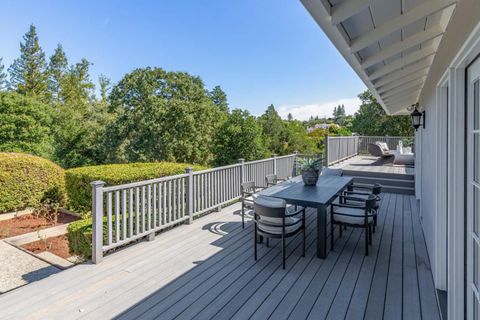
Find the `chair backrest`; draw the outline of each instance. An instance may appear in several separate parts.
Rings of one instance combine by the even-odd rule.
[[[255,192],[255,182],[253,181],[248,181],[241,183],[241,191],[242,193],[247,192]]]
[[[287,204],[285,200],[271,197],[260,195],[254,201],[254,211],[258,216],[263,217],[261,216],[272,218],[281,218],[285,216],[286,212],[286,208]]]
[[[374,195],[372,194],[371,193],[365,201],[365,206],[367,210],[369,209],[373,209],[377,208],[377,197]]]
[[[374,195],[378,195],[382,193],[382,185],[378,183],[374,183],[373,187],[372,188],[372,194]]]
[[[322,175],[339,176],[343,176],[343,171],[342,169],[338,169],[328,168],[326,167],[322,169],[321,174]]]
[[[273,185],[277,184],[278,180],[277,174],[270,174],[265,176],[265,181],[267,186],[272,185]]]
[[[388,144],[386,142],[376,141],[376,143],[384,152],[388,152],[389,150]]]
[[[367,149],[368,151],[372,156],[381,157],[385,155],[384,151],[382,149],[379,145],[371,143],[370,142],[367,146]]]

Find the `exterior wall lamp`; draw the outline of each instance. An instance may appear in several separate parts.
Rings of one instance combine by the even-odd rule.
[[[412,122],[414,128],[416,132],[420,126],[423,126],[424,129],[425,127],[426,112],[425,111],[421,112],[419,112],[417,108],[418,106],[418,102],[415,106],[415,108],[411,114]]]

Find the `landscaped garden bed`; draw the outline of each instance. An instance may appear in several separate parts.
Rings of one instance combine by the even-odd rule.
[[[68,259],[72,256],[69,251],[69,244],[67,235],[62,235],[53,237],[43,239],[23,245],[21,247],[35,254],[43,252],[49,252],[64,259]]]
[[[74,221],[81,219],[74,216],[66,213],[58,212],[58,217],[56,221],[53,219],[49,219],[44,216],[33,214],[29,214],[16,217],[11,219],[0,221],[0,239],[8,238],[53,227],[58,225],[67,224]]]

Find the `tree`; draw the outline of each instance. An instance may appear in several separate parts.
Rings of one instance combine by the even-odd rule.
[[[227,96],[220,86],[215,86],[209,93],[209,95],[213,103],[218,107],[220,111],[227,113],[229,110],[227,98]]]
[[[3,58],[0,58],[0,91],[2,91],[6,89],[7,87],[7,76],[4,71],[4,66],[2,62]]]
[[[288,121],[292,121],[293,119],[293,117],[291,113],[288,113],[287,119]]]
[[[52,137],[50,129],[52,122],[52,110],[51,106],[42,103],[32,98],[24,96],[14,92],[0,92],[0,151],[7,152],[24,152],[48,158],[51,156],[53,148],[52,145]]]
[[[59,43],[53,55],[51,56],[48,68],[49,80],[49,88],[54,103],[60,102],[62,85],[62,81],[63,81],[68,68],[68,61],[65,53],[62,47]]]
[[[126,75],[118,84],[114,86],[110,95],[110,109],[119,116],[109,127],[106,134],[107,140],[108,159],[115,162],[128,161],[158,161],[163,160],[207,164],[212,158],[212,152],[214,135],[219,125],[219,111],[208,95],[203,82],[199,77],[195,77],[183,72],[167,72],[160,68],[137,69]]]
[[[111,80],[104,75],[103,74],[99,76],[99,82],[101,98],[101,102],[103,103],[107,103],[108,98],[108,94],[110,90]]]
[[[259,159],[268,155],[268,153],[262,138],[262,130],[255,118],[248,111],[239,109],[234,109],[219,129],[219,133],[215,142],[215,165],[223,165],[236,163],[241,157],[247,161]]]
[[[413,129],[408,115],[402,116],[388,116],[381,106],[376,100],[374,96],[367,90],[358,96],[362,102],[358,111],[356,112],[352,122],[352,131],[353,131],[361,135],[382,136],[388,135],[391,136],[409,136],[413,135]]]
[[[289,154],[299,150],[300,153],[311,154],[318,153],[318,149],[315,144],[315,143],[308,135],[306,129],[300,121],[291,121],[286,123],[284,138],[284,149],[283,154]]]
[[[265,112],[265,113],[258,118],[258,121],[262,129],[263,136],[267,147],[270,152],[277,154],[283,154],[285,141],[284,142],[285,133],[284,135],[285,127],[284,122],[279,115],[275,109],[273,105],[270,105]]]
[[[45,60],[45,54],[39,44],[38,38],[35,26],[31,25],[28,32],[23,37],[24,41],[20,46],[21,56],[15,60],[9,69],[10,77],[10,82],[13,89],[22,94],[33,97],[45,102],[48,102],[48,76],[46,71],[47,67]]]
[[[333,119],[334,123],[340,125],[340,126],[344,125],[346,116],[345,108],[344,105],[338,105],[338,106],[334,108],[333,115]]]

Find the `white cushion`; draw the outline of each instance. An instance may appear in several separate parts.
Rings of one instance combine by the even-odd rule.
[[[360,209],[343,207],[334,207],[334,214],[333,217],[334,221],[339,222],[351,224],[363,225],[365,220],[365,213],[364,209]],[[373,222],[373,217],[368,217],[368,223]],[[356,215],[354,216],[348,216],[344,215],[336,214],[335,213],[347,214],[352,215]]]
[[[255,200],[259,195],[258,193],[254,193],[254,194],[245,198],[245,200],[248,200],[245,203],[245,207],[252,208],[253,208],[253,201],[255,201]]]
[[[270,233],[275,234],[282,234],[282,218],[276,218],[261,216],[259,221],[258,226],[260,230]],[[297,224],[285,227],[285,232],[290,233],[295,231],[299,229],[302,225],[300,222],[301,219],[296,217],[285,217],[285,224],[290,224],[297,223]],[[262,222],[267,223],[269,225],[262,224]]]
[[[384,151],[389,151],[389,149],[387,143],[383,142],[381,142],[377,141],[376,144]]]

